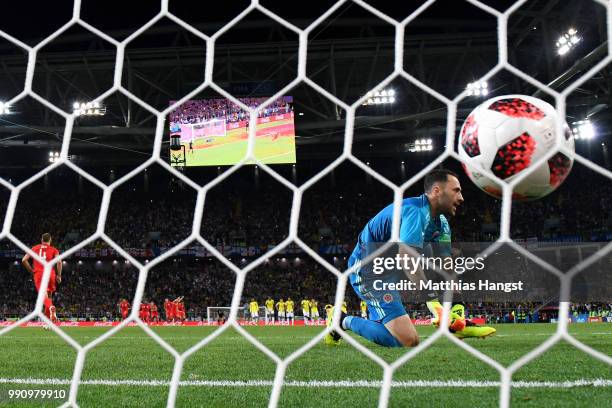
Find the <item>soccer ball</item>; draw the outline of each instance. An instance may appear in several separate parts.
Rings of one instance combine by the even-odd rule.
[[[480,189],[497,198],[502,198],[502,187],[477,170],[488,170],[502,180],[509,182],[554,147],[556,140],[555,134],[557,114],[553,106],[540,99],[524,95],[505,95],[490,99],[475,108],[466,119],[460,131],[459,154],[463,161],[470,164],[472,168],[463,164],[464,169],[468,176]],[[526,201],[542,198],[558,188],[568,175],[573,165],[573,153],[570,157],[559,152],[543,163],[513,189],[513,200]],[[563,141],[564,146],[574,153],[574,138],[566,123]]]

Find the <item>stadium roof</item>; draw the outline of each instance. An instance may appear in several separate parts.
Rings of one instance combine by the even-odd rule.
[[[607,45],[604,7],[588,1],[537,0],[528,3],[514,12],[508,23],[509,59],[514,65],[555,89],[562,89],[605,57]],[[492,68],[498,60],[496,19],[468,3],[436,2],[405,28],[404,70],[451,98]],[[324,21],[309,36],[307,73],[313,80],[346,102],[353,102],[390,74],[393,66],[395,33],[393,27],[354,2],[347,2]],[[297,72],[297,35],[259,12],[252,12],[219,39],[215,49],[214,81],[237,96],[267,96],[292,80]],[[122,86],[159,110],[201,84],[204,74],[205,45],[201,39],[167,19],[161,20],[127,46]],[[34,92],[68,112],[75,101],[89,101],[111,87],[115,60],[115,47],[76,25],[39,51],[33,86]],[[398,104],[360,108],[357,112],[355,139],[357,151],[376,140],[377,154],[393,156],[405,153],[404,144],[418,137],[444,138],[446,111],[440,102],[401,79],[391,84],[399,89]],[[107,116],[77,119],[70,153],[87,159],[104,147],[117,150],[112,161],[140,160],[139,152],[149,152],[156,123],[152,114],[121,94],[106,100]],[[0,116],[0,153],[10,160],[17,150],[20,162],[37,161],[51,149],[58,149],[64,129],[63,119],[29,97],[17,103],[14,114]],[[303,158],[330,155],[324,145],[339,145],[344,137],[344,112],[306,85],[294,89],[295,111],[304,114],[296,118],[297,147],[308,152]],[[0,23],[1,29],[32,46],[67,22],[73,13],[70,2],[37,2],[37,13],[31,13],[28,2],[15,2]],[[83,1],[82,19],[121,41],[156,14],[161,2]],[[609,138],[610,69],[609,65],[568,97],[568,121],[589,118],[599,124],[600,136]],[[170,11],[206,34],[212,34],[248,6],[248,1],[229,2],[225,7],[207,8],[198,3],[170,1]],[[3,39],[0,44],[3,59],[0,65],[0,100],[9,100],[23,89],[27,59],[24,51]],[[296,7],[290,2],[261,1],[261,4],[303,29],[335,2],[309,2],[308,7]],[[538,94],[538,89],[505,71],[489,80],[492,92]],[[583,43],[563,59],[555,53],[554,41],[569,25],[578,28]],[[399,2],[373,1],[369,4],[400,20],[425,2]],[[459,106],[458,121],[482,100],[468,97]],[[513,1],[487,1],[492,6],[504,10]],[[213,91],[204,91],[199,97],[216,97]],[[538,96],[551,100],[545,93]]]

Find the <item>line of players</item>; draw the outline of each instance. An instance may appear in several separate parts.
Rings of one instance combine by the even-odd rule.
[[[265,300],[264,316],[266,324],[275,323],[276,317],[280,323],[294,325],[295,320],[294,305],[294,301],[289,297],[285,302],[282,298],[276,303],[270,296]],[[319,318],[318,303],[315,299],[303,299],[300,303],[305,326],[306,325],[314,325],[319,324],[320,320]],[[259,303],[253,298],[249,303],[250,321],[256,325],[259,321]],[[360,310],[362,318],[367,318],[367,302],[361,301],[360,306]],[[347,303],[343,301],[342,309],[344,313],[347,313]],[[325,305],[326,315],[331,310],[332,305]]]
[[[165,299],[164,303],[165,321],[174,323],[178,322],[182,322],[186,320],[185,306],[183,301],[184,297],[181,296],[173,300]],[[139,313],[139,318],[146,323],[157,322],[161,321],[157,305],[153,302],[147,302],[146,300],[141,303]],[[127,299],[122,299],[119,304],[122,320],[124,320],[128,317],[131,306]]]

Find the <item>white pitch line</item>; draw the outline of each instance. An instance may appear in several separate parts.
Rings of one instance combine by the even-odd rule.
[[[427,387],[442,388],[440,387],[480,388],[499,387],[501,382],[495,381],[459,380],[437,381],[428,381],[413,380],[409,381],[392,381],[392,387],[399,388]],[[612,386],[612,380],[604,379],[580,379],[582,380],[556,382],[552,381],[512,381],[512,388],[570,388],[590,386],[595,387],[607,387]],[[292,387],[317,388],[321,387],[332,388],[378,388],[383,384],[379,381],[359,380],[340,380],[336,381],[285,381],[283,386]],[[180,381],[179,385],[184,386],[207,387],[272,387],[275,382],[266,380],[191,380],[189,381]],[[109,386],[131,386],[154,387],[166,387],[170,385],[170,381],[154,380],[109,380],[100,379],[96,380],[81,380],[80,385]],[[0,378],[0,384],[47,385],[71,385],[71,379],[49,378],[45,379],[25,378]]]

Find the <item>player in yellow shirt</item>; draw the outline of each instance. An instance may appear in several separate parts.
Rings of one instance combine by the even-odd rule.
[[[265,302],[265,323],[267,324],[271,323],[273,324],[275,319],[274,314],[274,309],[275,305],[274,300],[269,297],[268,297],[266,301]]]
[[[276,308],[278,313],[278,317],[279,321],[281,324],[285,322],[285,318],[286,314],[285,309],[286,309],[286,305],[282,298],[276,303]]]
[[[309,302],[310,310],[310,317],[313,324],[317,324],[319,321],[318,303],[315,299],[311,299]]]
[[[345,301],[343,301],[341,309],[343,313],[347,314],[348,313],[347,310],[347,302]]]
[[[252,324],[257,324],[259,316],[258,317],[259,307],[258,303],[255,299],[251,299],[251,301],[249,304],[249,308],[251,319]]]
[[[286,311],[286,315],[288,323],[290,319],[292,325],[294,325],[294,304],[293,300],[289,297],[288,296],[286,303],[285,301]]]
[[[366,302],[362,300],[360,303],[360,307],[361,315],[362,318],[366,319],[368,318],[367,311],[367,304]]]
[[[310,312],[310,303],[308,299],[303,299],[301,302],[301,306],[304,319],[304,324],[307,325],[309,324],[309,321],[311,317]]]
[[[331,314],[333,313],[333,306],[334,305],[328,304],[325,305],[326,319],[329,319]]]

